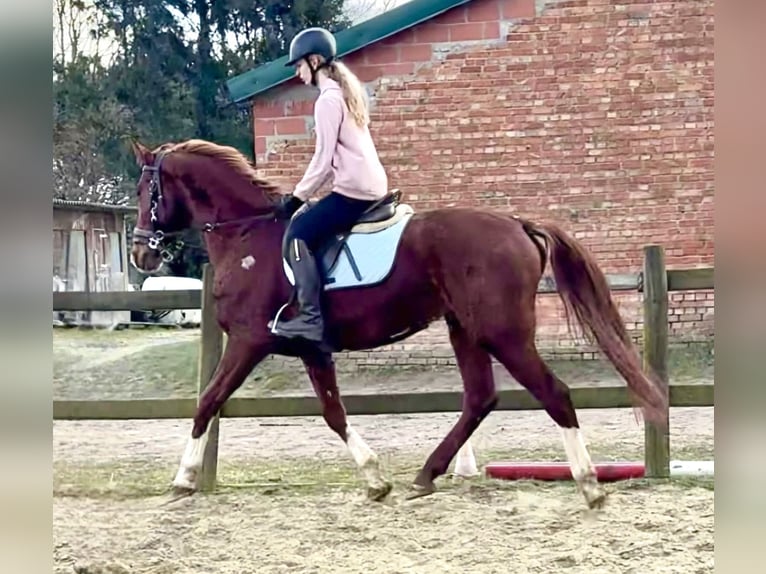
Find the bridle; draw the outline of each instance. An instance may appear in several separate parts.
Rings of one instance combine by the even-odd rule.
[[[177,239],[171,247],[165,244],[166,239],[178,236],[181,232],[166,232],[160,229],[157,223],[159,219],[158,214],[160,203],[163,199],[160,168],[163,160],[167,154],[167,150],[162,150],[158,154],[155,165],[142,165],[142,177],[144,172],[152,172],[152,178],[149,184],[150,200],[150,211],[151,231],[135,226],[133,232],[134,241],[145,244],[152,250],[159,251],[162,258],[166,263],[171,262],[184,245],[183,241]]]
[[[151,231],[135,226],[133,230],[133,236],[136,243],[145,244],[151,249],[159,252],[164,262],[168,263],[172,261],[184,247],[184,242],[176,237],[182,235],[183,231],[168,232],[159,228],[159,211],[163,195],[161,180],[161,165],[163,160],[173,150],[161,150],[158,154],[154,165],[142,165],[142,173],[147,172],[152,173],[152,178],[149,184],[150,202],[150,213]],[[209,222],[199,226],[194,226],[207,234],[224,226],[237,225],[257,220],[276,219],[276,209],[272,207],[265,213],[222,222]],[[169,239],[174,239],[172,244],[167,243]]]

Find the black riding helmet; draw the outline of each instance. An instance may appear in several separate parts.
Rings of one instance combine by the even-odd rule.
[[[288,60],[286,67],[294,66],[299,61],[313,54],[319,55],[323,57],[325,61],[316,68],[309,65],[312,71],[312,80],[315,81],[315,74],[318,69],[327,65],[335,58],[337,51],[336,42],[333,34],[324,28],[316,27],[312,27],[299,32],[292,40],[290,46]]]

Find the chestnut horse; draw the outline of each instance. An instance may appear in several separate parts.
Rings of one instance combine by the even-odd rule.
[[[434,479],[445,474],[452,459],[498,402],[491,363],[493,357],[538,400],[562,431],[563,444],[578,488],[591,508],[600,506],[605,499],[580,431],[568,388],[544,363],[535,346],[535,303],[539,282],[549,260],[569,322],[574,316],[589,339],[593,338],[627,383],[631,395],[646,419],[665,425],[665,397],[658,389],[656,379],[642,372],[641,362],[612,298],[605,276],[585,248],[555,225],[533,223],[514,216],[464,208],[439,209],[412,214],[400,239],[393,268],[385,280],[373,286],[325,291],[323,305],[329,350],[284,340],[272,334],[267,325],[294,294],[282,260],[282,240],[288,222],[274,217],[278,188],[258,176],[252,164],[237,150],[200,140],[164,144],[152,151],[137,142],[132,145],[142,172],[138,185],[138,217],[131,254],[133,265],[143,273],[155,273],[172,253],[171,236],[193,227],[201,230],[215,274],[214,293],[218,321],[229,339],[210,385],[199,402],[188,442],[173,484],[177,492],[195,492],[202,463],[209,422],[259,362],[273,353],[301,358],[321,405],[325,422],[345,443],[368,483],[368,496],[379,501],[387,496],[393,485],[382,475],[377,456],[348,422],[336,381],[332,350],[362,350],[392,343],[424,329],[434,320],[445,318],[464,388],[462,415],[416,475],[409,498],[435,492]]]

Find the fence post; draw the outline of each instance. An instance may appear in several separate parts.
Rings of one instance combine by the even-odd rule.
[[[215,303],[213,295],[214,277],[214,270],[211,264],[207,263],[203,267],[203,278],[201,310],[201,331],[199,357],[198,382],[198,405],[200,398],[209,384],[220,360],[223,348],[223,334],[217,322],[215,312]],[[209,491],[214,489],[216,484],[219,432],[219,412],[211,421],[208,431],[208,440],[204,456],[202,470],[198,486],[201,491]]]
[[[667,274],[664,259],[664,249],[657,245],[644,246],[643,295],[643,306],[644,320],[643,331],[644,365],[647,370],[653,371],[662,382],[664,392],[668,397],[668,368],[667,363],[668,341],[668,297]],[[670,476],[670,460],[669,429],[663,429],[645,421],[645,476],[649,478],[665,478]]]

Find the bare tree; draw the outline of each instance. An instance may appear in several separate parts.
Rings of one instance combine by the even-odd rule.
[[[92,0],[54,0],[53,4],[54,20],[54,59],[62,65],[73,62],[83,55],[94,57],[94,62],[109,55],[113,39],[107,35],[105,25],[106,21],[103,12],[97,9]]]
[[[405,3],[410,0],[346,0],[344,12],[354,26],[355,25],[374,17]]]

